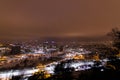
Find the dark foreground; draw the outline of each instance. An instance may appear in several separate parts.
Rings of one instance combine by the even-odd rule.
[[[109,61],[108,60],[107,65],[103,66],[99,66],[99,64],[95,64],[92,68],[84,71],[85,70],[81,71],[75,71],[75,69],[73,68],[68,67],[66,68],[62,68],[64,67],[60,65],[62,64],[57,65],[55,68],[55,74],[47,78],[45,76],[44,72],[37,72],[39,73],[32,75],[34,76],[29,77],[28,80],[120,80],[120,60],[118,59],[114,59]],[[21,77],[23,76],[17,76],[19,77],[14,77],[10,80],[21,80]]]

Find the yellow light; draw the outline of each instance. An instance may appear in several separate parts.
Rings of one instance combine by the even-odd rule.
[[[50,74],[46,74],[45,77],[46,78],[52,77],[51,76]]]

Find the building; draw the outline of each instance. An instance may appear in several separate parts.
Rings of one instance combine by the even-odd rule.
[[[9,53],[10,52],[10,48],[6,47],[0,47],[0,55],[4,55]]]
[[[4,55],[8,54],[11,50],[8,46],[4,46],[3,44],[0,44],[0,55]]]

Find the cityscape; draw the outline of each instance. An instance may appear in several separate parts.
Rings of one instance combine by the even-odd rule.
[[[1,70],[0,75],[1,80],[26,80],[51,80],[68,79],[71,77],[63,77],[63,74],[70,73],[72,74],[74,78],[79,79],[80,76],[80,74],[84,76],[90,73],[85,71],[91,71],[92,69],[96,71],[95,74],[100,73],[98,74],[110,75],[116,75],[112,78],[117,79],[119,79],[119,76],[116,76],[119,74],[120,66],[120,58],[119,47],[116,46],[115,48],[113,45],[114,41],[105,41],[101,42],[101,43],[97,41],[91,42],[66,42],[50,41],[46,41],[42,42],[38,40],[33,40],[29,41],[15,43],[1,43],[0,46],[0,72]],[[115,71],[116,74],[111,74]],[[80,79],[81,80],[89,80],[87,79]],[[119,36],[120,36],[120,31],[118,32]],[[107,69],[109,73],[107,74]],[[118,46],[120,43],[117,43]],[[84,74],[84,75],[82,74],[83,72]],[[41,75],[42,73],[43,75],[43,76]],[[117,70],[117,74],[116,72]]]
[[[67,1],[67,0],[62,1],[50,0],[43,1],[43,0],[39,1],[35,0],[27,1],[15,0],[11,1],[7,0],[8,1],[0,1],[0,13],[1,11],[0,18],[1,16],[0,23],[0,80],[120,80],[120,25],[119,27],[120,21],[120,17],[119,13],[120,5],[119,6],[120,1],[107,0],[103,1],[99,0],[98,1],[94,0],[89,1],[89,0],[84,1],[82,0],[75,1],[71,0]]]

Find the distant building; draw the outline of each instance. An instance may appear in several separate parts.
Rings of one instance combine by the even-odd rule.
[[[0,55],[4,55],[9,53],[10,51],[11,50],[7,47],[0,47]]]
[[[5,55],[9,53],[11,49],[7,46],[5,46],[2,44],[0,44],[0,55]]]

